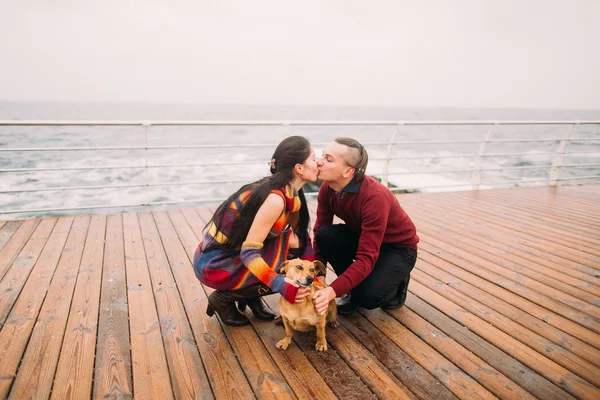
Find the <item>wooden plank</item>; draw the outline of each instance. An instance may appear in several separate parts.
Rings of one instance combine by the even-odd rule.
[[[519,216],[523,218],[521,224],[525,227],[543,225],[548,228],[537,236],[545,239],[554,237],[562,241],[566,238],[574,238],[576,243],[579,242],[589,244],[598,243],[599,238],[594,234],[600,227],[599,217],[594,214],[591,207],[578,216],[577,206],[567,203],[568,213],[564,214],[564,200],[560,195],[549,197],[549,201],[543,202],[531,202],[524,208],[519,210],[518,206],[525,204],[525,200],[519,198],[519,192],[515,192],[514,196],[508,197],[498,194],[489,204],[484,200],[479,208],[487,211],[491,206],[495,206],[503,212],[508,209],[514,209],[516,215],[511,217]],[[595,247],[591,246],[586,249],[594,252]]]
[[[449,336],[444,333],[412,311],[404,307],[404,308],[393,310],[389,310],[389,314],[391,315],[403,325],[457,366],[496,396],[502,399],[535,399],[535,397],[511,380],[485,361],[465,348]]]
[[[492,204],[501,204],[504,208],[509,207],[519,213],[523,213],[528,215],[528,220],[533,217],[537,219],[562,225],[566,227],[571,226],[574,222],[577,224],[585,224],[589,215],[593,208],[589,208],[586,212],[579,210],[577,206],[570,206],[567,212],[560,204],[564,202],[564,198],[556,194],[549,196],[538,192],[536,200],[527,199],[527,190],[513,190],[509,192],[500,190],[493,193],[485,191],[479,194],[483,206],[487,205],[488,201]],[[591,221],[593,226],[598,224]]]
[[[565,259],[559,255],[551,254],[549,247],[539,246],[534,247],[528,246],[523,246],[523,239],[529,239],[527,235],[519,233],[512,229],[502,227],[491,222],[487,222],[478,216],[455,212],[450,209],[433,204],[422,202],[411,204],[411,215],[420,220],[430,221],[434,224],[446,226],[458,233],[472,238],[485,239],[487,243],[493,243],[496,248],[502,249],[510,253],[515,252],[533,262],[543,262],[545,266],[549,267],[561,272],[584,280],[597,286],[600,285],[600,270],[595,269],[588,265]],[[536,229],[545,231],[549,228],[538,225]],[[452,218],[452,224],[448,224],[448,218]]]
[[[76,279],[89,226],[90,217],[76,217],[73,223],[46,296],[19,368],[17,376],[10,393],[11,398],[49,398],[55,374]]]
[[[600,370],[597,366],[557,345],[508,318],[450,286],[446,282],[442,282],[428,275],[420,270],[415,270],[411,276],[418,282],[478,317],[527,346],[588,381],[600,387]]]
[[[518,207],[522,210],[533,210],[544,217],[566,223],[567,226],[572,225],[574,222],[578,224],[585,224],[589,217],[597,214],[597,208],[588,203],[579,201],[566,201],[564,197],[553,195],[555,196],[541,195],[541,197],[539,192],[535,193],[525,190],[523,191],[513,191],[512,193],[504,192],[499,192],[494,195],[496,200],[512,207],[514,206]],[[600,224],[592,222],[593,226],[600,227]],[[568,210],[563,206],[568,204]]]
[[[174,398],[170,380],[168,368],[153,293],[137,214],[133,213],[125,213],[123,217],[125,262],[131,343],[131,352],[133,387],[136,398],[150,398],[170,399]]]
[[[520,213],[502,204],[487,205],[494,199],[481,199],[482,194],[474,194],[469,197],[448,196],[448,200],[453,206],[450,211],[461,214],[475,216],[483,223],[490,223],[505,230],[510,230],[514,236],[520,236],[524,230],[531,241],[540,247],[551,242],[546,232],[553,231],[558,234],[562,233],[566,237],[571,237],[571,244],[579,241],[590,244],[597,240],[597,229],[589,229],[583,225],[564,225],[552,220],[531,219],[529,213]],[[449,209],[448,205],[440,206],[438,200],[426,196],[418,199],[433,207]],[[569,249],[562,247],[568,253]]]
[[[361,379],[374,394],[379,398],[404,399],[416,399],[416,396],[382,364],[358,342],[355,339],[342,325],[336,329],[329,329],[327,335],[328,340],[333,348]]]
[[[413,333],[390,316],[390,315],[379,309],[373,310],[367,310],[361,309],[361,314],[398,346],[426,370],[435,377],[459,398],[470,399],[494,399],[496,397],[472,378],[424,342]]]
[[[502,268],[497,268],[495,264],[468,253],[464,250],[437,240],[429,240],[429,242],[434,243],[436,248],[426,243],[421,243],[421,248],[445,260],[459,265],[463,268],[475,273],[481,277],[494,275],[508,280],[501,283],[497,280],[493,281],[501,286],[516,293],[520,294],[542,306],[548,307],[553,311],[595,332],[600,332],[600,322],[583,312],[572,308],[568,301],[573,301],[577,304],[583,303],[556,290],[515,272],[509,271]]]
[[[291,346],[285,351],[276,348],[276,344],[284,335],[280,327],[275,326],[274,322],[268,321],[261,321],[255,318],[251,318],[252,325],[277,366],[292,389],[298,399],[336,399],[338,398],[328,386],[317,370],[313,367],[304,354],[297,346]],[[278,295],[273,295],[268,297],[273,299],[274,303],[278,301]]]
[[[8,278],[8,282],[19,278],[15,274],[20,272],[29,271],[33,266],[44,246],[56,221],[55,219],[45,220],[43,226],[39,226],[40,220],[35,220],[27,221],[21,225],[5,246],[0,251],[0,287],[5,281],[5,276],[11,267],[13,276]],[[0,293],[4,293],[1,288]]]
[[[436,309],[415,295],[410,293],[407,298],[406,307],[413,311],[470,351],[484,360],[510,379],[538,398],[551,400],[568,399],[573,397],[553,384],[548,380],[498,348]],[[395,310],[390,313],[397,313]]]
[[[527,313],[529,307],[536,307],[524,299],[521,303],[522,309],[513,306],[508,302],[501,300],[505,298],[519,300],[505,290],[503,298],[492,295],[497,292],[490,288],[490,283],[475,277],[471,281],[477,284],[477,287],[447,272],[437,265],[444,263],[427,253],[422,251],[417,269],[424,272],[451,287],[477,301],[526,327],[536,333],[593,363],[600,366],[600,350],[568,334],[573,327],[584,329],[573,323],[559,325],[562,330],[558,329],[544,321]],[[588,331],[588,333],[600,339],[600,335]],[[548,313],[547,309],[542,311],[544,316]]]
[[[448,253],[443,249],[431,245],[426,242],[420,242],[420,250],[441,259],[445,268],[453,265],[453,273],[461,274],[463,278],[467,279],[461,270],[478,277],[477,282],[487,281],[495,284],[486,286],[486,290],[493,291],[494,295],[508,302],[517,306],[522,310],[527,312],[560,329],[564,326],[569,327],[569,333],[591,345],[600,348],[600,342],[597,333],[580,325],[589,317],[549,297],[539,293],[522,284],[506,278],[487,269],[479,267],[465,257],[469,256],[458,257]],[[521,298],[529,300],[524,303]],[[438,261],[435,265],[441,265]],[[508,292],[507,296],[504,291]]]
[[[0,332],[0,375],[0,398],[6,398],[14,379],[19,364],[26,347],[39,312],[51,278],[59,259],[69,231],[73,218],[69,217],[59,219],[40,255],[32,270],[30,275],[20,275],[18,289],[23,288],[22,292],[17,290],[20,294]],[[23,280],[28,276],[30,278],[23,284]],[[45,229],[42,228],[42,235],[46,235]],[[51,221],[49,225],[54,225],[55,221]],[[2,302],[5,305],[13,302]],[[5,278],[11,276],[10,272]]]
[[[416,273],[411,281],[411,290],[434,307],[448,315],[494,345],[501,349],[566,391],[576,397],[591,398],[596,398],[600,396],[600,389],[590,384],[549,359],[541,355],[500,330],[484,322],[476,316],[470,313],[463,308],[436,293],[419,282],[420,278]]]
[[[281,372],[271,358],[258,337],[252,326],[231,327],[223,325],[223,329],[232,348],[257,398],[262,399],[295,399],[296,397]]]
[[[336,329],[328,329],[328,333],[327,337],[331,348],[335,349],[340,356],[346,363],[361,379],[374,394],[380,398],[401,398],[412,399],[416,398],[415,394],[410,391],[404,383],[396,378],[394,374],[361,344],[355,340],[357,339],[345,328],[341,326]],[[335,272],[327,273],[326,279],[327,283],[331,283],[336,277]],[[343,317],[338,315],[338,319],[342,322]]]
[[[21,225],[23,221],[0,221],[0,250],[3,248],[16,231]]]
[[[593,284],[594,290],[589,286],[579,286],[583,289],[592,293],[597,293],[600,285],[600,278],[592,275],[596,272],[600,277],[600,271],[584,265],[550,254],[546,251],[523,247],[519,238],[515,238],[514,231],[491,228],[491,226],[461,215],[456,214],[449,210],[427,205],[423,206],[415,205],[411,210],[411,215],[418,220],[428,222],[435,226],[438,230],[442,227],[448,229],[466,239],[481,241],[503,251],[499,254],[504,254],[509,257],[514,254],[527,260],[526,262],[534,262],[559,272],[589,283]],[[453,217],[453,224],[448,224],[448,217]]]
[[[294,342],[296,346],[290,345],[286,351],[278,350],[284,352],[292,351],[301,353],[315,369],[322,379],[338,398],[345,399],[363,399],[376,398],[376,396],[360,378],[346,363],[337,352],[332,348],[325,352],[317,352],[315,349],[315,332],[311,331],[309,332],[294,332]],[[277,296],[269,296],[265,298],[268,305],[273,309],[277,309]],[[283,327],[279,327],[279,334],[273,334],[273,338],[275,345],[285,334]],[[328,329],[329,333],[333,329]],[[317,386],[314,390],[318,390]]]
[[[192,329],[188,320],[174,279],[156,226],[153,217],[150,213],[141,213],[139,217],[142,236],[147,258],[156,304],[174,395],[175,399],[190,398],[202,398],[207,399],[212,397],[211,387],[198,348],[195,343]]]
[[[430,224],[421,220],[419,226],[422,233],[453,246],[467,249],[474,259],[481,260],[489,268],[492,264],[494,269],[500,273],[504,271],[503,275],[517,279],[521,275],[544,285],[537,286],[540,292],[550,295],[566,304],[583,311],[595,317],[600,319],[600,297],[592,293],[600,293],[600,287],[575,278],[520,257],[516,252],[511,253],[502,251],[475,238],[456,233],[451,230]],[[563,295],[556,296],[556,290]]]
[[[533,220],[529,227],[526,223],[531,216],[536,214],[534,210],[530,210],[526,213],[520,214],[511,207],[501,203],[495,203],[494,206],[489,206],[484,203],[487,201],[493,202],[493,198],[485,199],[475,198],[464,200],[454,195],[448,200],[458,199],[456,205],[455,211],[459,212],[463,209],[469,210],[469,213],[478,215],[484,221],[488,221],[502,227],[515,231],[515,235],[520,236],[520,233],[525,233],[529,241],[538,247],[551,246],[552,253],[572,260],[577,261],[582,258],[580,254],[572,251],[570,247],[549,240],[548,235],[543,232],[552,228],[552,226],[560,227],[562,231],[568,232],[570,231],[579,235],[594,238],[598,238],[598,228],[592,227],[588,228],[584,222],[578,224],[564,225],[559,225],[557,221],[549,218]],[[541,230],[539,228],[544,222],[551,226]],[[583,258],[587,261],[592,261],[597,258],[591,256]],[[435,199],[423,198],[429,202]]]
[[[124,256],[123,233],[123,227],[121,215],[110,215],[107,221],[107,227],[101,291],[97,346],[94,372],[93,398],[133,398],[132,385],[129,329]]]
[[[193,331],[195,340],[201,355],[215,398],[219,399],[236,397],[243,398],[254,398],[254,395],[246,377],[217,319],[208,317],[205,312],[207,304],[206,296],[201,284],[194,275],[190,260],[182,244],[183,240],[196,242],[198,239],[188,233],[180,240],[166,212],[155,212],[153,215],[182,300]]]
[[[413,393],[420,399],[457,400],[456,396],[417,363],[406,353],[381,332],[377,329],[366,319],[357,312],[349,316],[338,317],[339,322],[364,346]]]
[[[93,372],[100,294],[100,290],[106,226],[106,216],[100,215],[92,216],[73,296],[57,369],[52,390],[52,400],[91,398]]]

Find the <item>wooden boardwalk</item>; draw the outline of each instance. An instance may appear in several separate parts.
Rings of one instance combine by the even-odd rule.
[[[164,399],[212,398],[387,399],[600,399],[600,184],[551,188],[521,188],[449,193],[398,195],[399,200],[415,222],[421,239],[418,263],[412,275],[406,307],[394,311],[362,310],[352,317],[340,317],[341,327],[328,330],[329,352],[316,353],[314,333],[296,334],[294,343],[284,352],[274,346],[284,336],[284,328],[252,318],[251,326],[229,329],[205,314],[207,290],[195,278],[189,261],[211,211],[207,208],[0,222],[0,398],[64,399],[111,398]],[[276,308],[278,294],[267,298],[269,305]]]

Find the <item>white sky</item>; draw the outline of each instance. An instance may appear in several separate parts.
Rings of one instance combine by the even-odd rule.
[[[179,102],[210,104],[303,104],[480,107],[577,108],[600,109],[600,1],[596,0],[263,0],[46,0],[0,0],[0,100],[126,101]]]

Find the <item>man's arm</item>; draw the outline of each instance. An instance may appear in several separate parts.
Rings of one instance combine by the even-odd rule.
[[[361,211],[361,231],[355,260],[348,268],[348,269],[335,280],[330,285],[334,290],[338,297],[343,295],[363,281],[371,272],[379,256],[380,249],[382,244],[386,229],[389,215],[390,205],[387,197],[374,194],[364,201]]]

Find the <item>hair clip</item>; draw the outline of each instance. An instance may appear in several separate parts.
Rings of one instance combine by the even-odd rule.
[[[274,159],[275,158],[271,159],[269,163],[268,163],[271,169],[275,169],[275,164],[276,160]]]

